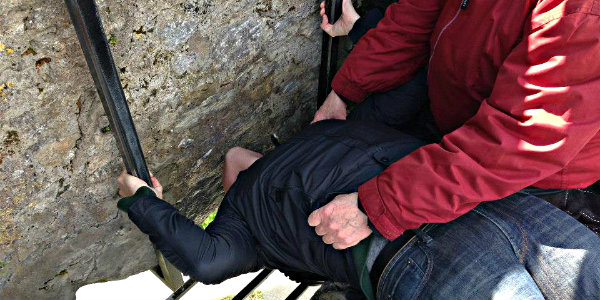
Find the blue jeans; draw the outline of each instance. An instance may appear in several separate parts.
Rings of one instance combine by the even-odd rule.
[[[385,268],[376,287],[377,299],[577,299],[600,299],[600,238],[571,216],[543,200],[527,193],[520,192],[504,199],[480,204],[470,212],[449,223],[428,225],[398,251]]]
[[[580,222],[556,206],[572,213],[591,228],[598,228],[597,219],[592,216],[586,219],[585,208],[594,206],[600,197],[590,191],[555,191],[533,189],[531,193],[546,192],[537,197],[523,191],[501,200],[483,203],[467,214],[447,224],[428,225],[400,251],[394,257],[381,275],[376,291],[377,299],[600,299],[600,238]],[[351,112],[347,119],[380,122],[428,142],[438,142],[441,135],[437,130],[428,108],[426,72],[421,69],[411,81],[393,90],[371,95]]]

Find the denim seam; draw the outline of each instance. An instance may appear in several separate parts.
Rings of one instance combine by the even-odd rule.
[[[480,209],[477,207],[472,210],[479,214],[483,217],[487,219],[495,225],[502,233],[508,242],[510,243],[514,253],[519,257],[519,261],[524,264],[524,258],[527,246],[526,245],[526,241],[527,239],[524,231],[519,224],[517,226],[523,237],[523,245],[525,249],[525,251],[521,251],[517,245],[513,241],[510,237],[508,233],[501,227],[499,223],[494,220],[484,212]]]
[[[522,227],[521,223],[517,220],[511,217],[503,211],[502,210],[498,210],[498,214],[499,213],[503,215],[508,219],[512,219],[519,230],[521,234],[522,239],[523,239],[520,251],[518,251],[519,249],[517,248],[518,253],[520,261],[524,264],[525,257],[528,251],[528,237],[526,232]],[[510,237],[505,231],[506,238],[510,241]]]
[[[423,271],[416,263],[413,259],[409,257],[408,260],[407,264],[411,264],[412,263],[417,269],[423,273],[423,277],[425,274]],[[399,278],[400,278],[408,272],[409,272],[405,266],[401,273],[396,277]],[[395,291],[397,286],[398,286],[399,282],[395,282],[393,286],[392,287],[391,292]],[[415,298],[414,297],[418,291],[420,284],[419,285],[410,299],[412,300]]]
[[[416,299],[417,295],[421,292],[425,284],[429,278],[433,267],[433,262],[431,258],[430,253],[419,244],[424,243],[420,241],[415,241],[414,246],[418,247],[424,254],[426,258],[427,262],[427,267],[424,271],[409,255],[408,260],[412,262],[417,269],[423,273],[422,277],[418,285],[415,289],[414,293],[410,299],[412,300]],[[403,247],[394,255],[393,259],[388,262],[388,266],[391,264],[396,264],[400,259],[402,255],[400,252],[404,252],[405,247]],[[380,284],[387,279],[390,274],[391,269],[383,272],[380,278]],[[382,286],[383,285],[379,284],[377,291],[377,295],[381,295]],[[400,274],[400,278],[405,273],[404,271]],[[408,246],[409,242],[405,245]],[[394,287],[398,284],[396,283]],[[387,267],[383,270],[387,269]]]
[[[387,268],[394,262],[394,263],[399,259],[399,255],[401,252],[405,252],[406,248],[412,243],[414,244],[416,236],[414,236],[410,238],[408,242],[397,251],[392,258],[386,265],[383,270],[378,280],[378,286],[376,287],[377,291],[376,295],[380,295],[381,293],[383,280],[386,278],[390,271],[391,270]]]
[[[412,300],[416,299],[417,295],[419,295],[423,288],[426,282],[428,281],[433,268],[433,261],[428,250],[427,250],[423,247],[419,245],[417,245],[425,255],[427,259],[427,270],[423,273],[423,277],[412,298],[410,299]],[[419,268],[422,272],[423,270],[417,265],[419,264],[415,264],[417,268]]]

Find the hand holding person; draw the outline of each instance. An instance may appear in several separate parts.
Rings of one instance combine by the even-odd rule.
[[[332,244],[334,248],[339,250],[354,246],[364,239],[368,237],[372,232],[368,225],[368,218],[358,207],[358,192],[349,194],[339,195],[326,205],[321,208],[314,211],[309,215],[308,221],[309,225],[314,227],[317,234],[323,238],[324,243],[328,244]]]
[[[322,19],[321,28],[332,37],[339,36],[343,36],[347,35],[353,27],[355,23],[360,17],[353,7],[351,0],[342,0],[342,13],[339,19],[333,24],[329,23],[328,17],[325,11],[325,1],[321,2],[320,6],[321,8],[320,12]]]
[[[128,197],[134,195],[139,188],[143,186],[149,187],[147,183],[139,178],[128,174],[126,170],[124,170],[117,179],[118,190],[121,197]],[[154,187],[151,188],[159,199],[163,199],[163,187],[155,176],[150,171],[151,180]]]

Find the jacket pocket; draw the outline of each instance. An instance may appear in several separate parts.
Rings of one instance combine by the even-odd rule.
[[[310,205],[314,202],[308,194],[300,187],[285,186],[281,187],[275,187],[271,192],[271,197],[273,198],[275,206],[269,210],[270,213],[280,215],[270,224],[270,228],[274,228],[272,237],[276,237],[277,243],[281,245],[286,245],[292,249],[297,246],[298,241],[307,241],[320,240],[320,237],[315,233],[314,229],[308,225],[308,217],[313,210]]]
[[[408,140],[387,143],[377,146],[373,154],[373,159],[382,165],[386,167],[390,165],[404,157],[425,144],[415,139],[406,139]]]

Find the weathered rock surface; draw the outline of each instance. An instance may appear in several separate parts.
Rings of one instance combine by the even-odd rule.
[[[188,0],[166,1],[147,0],[133,1],[97,0],[105,30],[110,39],[114,56],[149,166],[166,188],[165,197],[193,219],[200,221],[217,206],[222,196],[220,181],[221,164],[226,150],[236,144],[262,152],[270,147],[269,134],[275,133],[284,138],[308,122],[314,112],[321,41],[317,1],[265,0]],[[0,13],[0,299],[73,299],[76,289],[88,283],[121,278],[148,269],[156,263],[150,241],[116,208],[117,192],[115,179],[123,167],[112,133],[102,129],[108,124],[63,1],[3,0]]]

